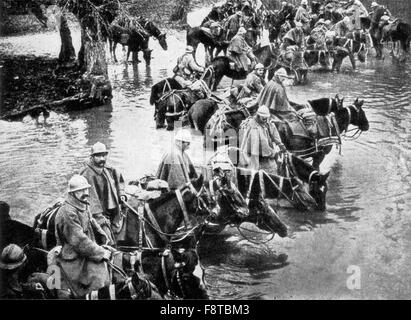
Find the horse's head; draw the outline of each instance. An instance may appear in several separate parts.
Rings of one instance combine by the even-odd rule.
[[[333,104],[332,112],[333,111],[334,112],[342,108],[343,108],[343,106],[344,98],[340,98],[339,94],[336,94],[334,102],[335,104],[335,109]]]
[[[316,172],[312,175],[312,176],[309,182],[309,193],[311,197],[315,200],[315,208],[322,211],[326,209],[326,196],[328,189],[327,180],[329,176],[330,172],[323,174]]]
[[[361,101],[357,98],[354,103],[352,107],[354,111],[353,113],[352,111],[352,119],[351,124],[352,124],[359,127],[358,128],[362,131],[368,131],[369,129],[369,123],[364,111],[362,107],[364,103],[364,100],[361,100]]]
[[[286,237],[288,233],[288,228],[281,220],[275,211],[264,199],[261,198],[259,199],[250,200],[249,206],[250,210],[250,216],[247,222],[255,223],[256,226],[261,229],[271,233],[277,233],[281,237]]]
[[[163,50],[167,50],[168,48],[167,42],[166,39],[166,35],[165,33],[161,33],[157,38],[157,39],[159,42],[159,43]]]
[[[174,267],[171,273],[170,286],[171,291],[180,298],[189,299],[207,299],[208,296],[203,283],[202,275],[197,275],[197,269],[200,268],[198,255],[195,249],[173,249],[172,252],[174,263]]]

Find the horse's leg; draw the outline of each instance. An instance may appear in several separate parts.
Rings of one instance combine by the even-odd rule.
[[[356,64],[354,54],[350,53],[349,55],[349,59],[350,59],[354,72],[356,69]]]
[[[114,41],[112,50],[113,52],[114,62],[118,62],[116,56],[116,45],[117,45],[115,41]]]

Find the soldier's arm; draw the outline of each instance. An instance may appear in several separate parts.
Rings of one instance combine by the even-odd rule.
[[[107,254],[105,249],[97,244],[93,241],[85,234],[81,225],[78,217],[76,213],[70,210],[69,210],[66,215],[64,219],[63,226],[63,233],[66,240],[74,249],[79,255],[95,261],[101,261],[105,258]]]
[[[189,64],[190,67],[193,71],[202,72],[205,70],[195,62],[194,59],[190,59]]]

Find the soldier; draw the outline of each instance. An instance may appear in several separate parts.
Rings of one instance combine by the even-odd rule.
[[[97,244],[96,239],[97,233],[101,236],[105,236],[104,232],[92,217],[88,209],[89,200],[89,191],[92,187],[83,176],[75,175],[69,181],[67,195],[65,202],[58,212],[55,218],[55,225],[57,245],[62,247],[60,251],[57,247],[51,251],[51,255],[55,252],[55,260],[50,259],[52,265],[54,264],[60,269],[61,277],[61,287],[58,291],[59,298],[67,298],[73,296],[78,298],[84,296],[92,291],[97,290],[110,284],[110,279],[106,263],[111,257],[111,251]]]
[[[106,165],[108,151],[104,144],[98,142],[92,146],[91,151],[90,159],[79,173],[85,177],[91,186],[90,191],[90,212],[105,232],[109,240],[109,245],[115,245],[115,240],[114,233],[118,233],[122,226],[123,217],[121,213],[121,203],[127,200],[124,189],[124,179],[121,173],[114,168]]]
[[[178,58],[176,67],[174,71],[175,73],[174,79],[184,88],[190,86],[193,82],[192,80],[193,72],[197,72],[201,73],[204,72],[204,68],[198,65],[195,60],[193,54],[194,50],[192,46],[187,46],[184,54]]]

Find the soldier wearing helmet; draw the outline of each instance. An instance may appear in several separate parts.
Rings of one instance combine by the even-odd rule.
[[[287,79],[291,78],[287,73],[284,68],[280,68],[275,72],[274,76],[267,84],[259,96],[258,101],[258,105],[265,105],[269,109],[271,113],[277,116],[287,113],[295,113],[295,111],[290,104],[283,82]]]
[[[190,145],[192,140],[190,132],[185,129],[181,129],[176,133],[171,150],[165,153],[160,163],[155,178],[167,181],[171,190],[174,190],[189,182],[193,179],[199,178],[190,158],[186,152]]]
[[[237,34],[239,29],[243,26],[243,16],[244,16],[243,12],[240,10],[228,17],[224,25],[224,29],[227,30],[226,36],[226,40],[230,40]]]
[[[97,290],[109,284],[109,275],[105,261],[110,259],[111,255],[111,251],[101,246],[96,243],[96,237],[106,238],[105,232],[101,229],[99,225],[92,217],[88,208],[89,200],[89,192],[91,186],[85,177],[78,175],[74,175],[68,182],[67,196],[64,203],[57,213],[55,219],[55,228],[57,244],[56,251],[57,252],[54,263],[61,269],[61,289],[57,291],[59,296],[64,297],[71,295],[77,297],[81,297],[94,290]]]
[[[298,7],[294,20],[296,22],[300,22],[302,25],[302,29],[303,29],[306,36],[309,32],[311,19],[308,7],[308,1],[306,0],[301,0],[300,6]]]
[[[27,256],[19,246],[15,244],[10,244],[2,250],[0,261],[0,299],[20,299],[24,298],[24,294],[22,285],[21,285],[19,277],[21,269],[27,260]]]
[[[90,184],[90,212],[106,233],[109,238],[109,244],[114,246],[115,242],[114,233],[118,233],[121,229],[122,225],[121,203],[127,200],[124,189],[124,179],[121,173],[114,168],[106,165],[108,151],[106,147],[103,143],[97,142],[92,146],[89,161],[84,164],[84,168],[79,173],[85,177]]]
[[[245,39],[246,30],[244,27],[240,27],[236,35],[232,39],[228,47],[228,57],[233,60],[238,71],[242,70],[248,73],[249,69],[249,58],[253,64],[255,64],[257,60],[252,51],[252,49],[247,43]]]
[[[241,89],[237,97],[237,101],[241,99],[248,98],[246,99],[252,98],[256,98],[263,89],[265,85],[264,74],[265,69],[263,64],[257,63],[254,68],[253,72],[249,73],[244,83],[241,87]]]
[[[197,64],[193,55],[194,51],[193,47],[189,45],[185,48],[185,53],[177,59],[177,64],[173,71],[175,73],[174,78],[177,82],[179,82],[182,87],[185,88],[189,86],[193,83],[193,73],[196,72],[200,73],[204,72],[204,68]]]
[[[262,169],[270,173],[277,174],[277,161],[279,151],[285,152],[286,150],[276,127],[271,117],[270,110],[264,105],[260,105],[256,114],[256,115],[249,119],[241,129],[242,131],[240,135],[242,139],[240,148],[242,152],[243,157],[239,163],[244,166],[253,170],[257,170]]]

